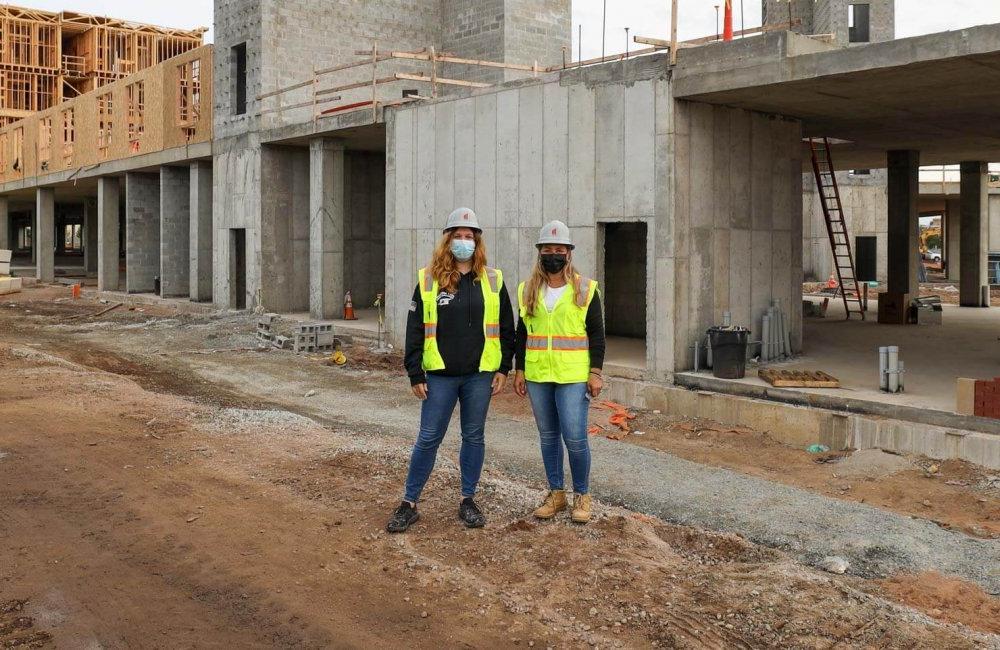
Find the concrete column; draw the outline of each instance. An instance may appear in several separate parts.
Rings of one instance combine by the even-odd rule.
[[[98,273],[98,216],[96,202],[93,198],[84,198],[83,211],[83,234],[84,256],[84,269],[88,275]]]
[[[98,290],[103,291],[117,291],[119,287],[119,250],[120,234],[119,215],[120,193],[119,179],[115,177],[99,177],[96,216],[98,239],[96,254],[97,260]]]
[[[343,144],[335,139],[317,138],[310,142],[310,172],[309,201],[310,210],[309,251],[309,300],[311,317],[318,319],[341,318],[343,314],[343,300],[345,289],[344,243],[345,227],[345,149]]]
[[[947,264],[946,279],[957,284],[960,280],[959,272],[960,264],[960,225],[961,221],[960,212],[960,200],[948,198],[946,202],[946,213],[944,223],[944,246],[945,260]]]
[[[988,255],[989,223],[987,177],[988,167],[986,162],[962,162],[960,186],[961,220],[959,227],[960,281],[960,305],[967,307],[989,307],[988,274]]]
[[[212,165],[211,161],[198,161],[190,164],[189,197],[190,220],[189,235],[189,294],[192,301],[212,301],[213,282],[212,271],[213,231],[212,218],[213,186]]]
[[[54,268],[55,226],[54,222],[55,210],[55,193],[54,188],[37,188],[36,193],[36,226],[33,238],[36,252],[36,277],[40,282],[54,282]]]
[[[917,262],[919,253],[919,230],[918,207],[919,183],[919,150],[888,151],[887,158],[888,176],[887,289],[889,294],[908,294],[915,298],[919,291]]]
[[[191,220],[189,207],[190,195],[189,179],[190,172],[188,167],[162,166],[160,172],[160,259],[161,295],[165,297],[185,297],[189,295],[190,283],[189,279],[190,259],[189,253]]]
[[[13,248],[11,241],[9,210],[9,199],[6,197],[0,197],[0,250],[8,250]]]
[[[155,278],[160,272],[160,180],[158,174],[130,172],[125,175],[126,279],[126,291],[130,293],[148,293],[155,291]]]

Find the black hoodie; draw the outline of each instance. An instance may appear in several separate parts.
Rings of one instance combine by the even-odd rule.
[[[438,324],[437,329],[437,344],[446,369],[430,372],[444,376],[460,376],[477,372],[485,342],[483,327],[484,301],[478,278],[471,272],[462,275],[455,295],[441,290],[437,297]],[[404,364],[412,385],[423,383],[427,380],[422,365],[424,338],[423,305],[420,287],[416,286],[407,319]],[[500,291],[500,328],[501,364],[498,372],[508,374],[512,367],[515,332],[513,312],[505,282]]]

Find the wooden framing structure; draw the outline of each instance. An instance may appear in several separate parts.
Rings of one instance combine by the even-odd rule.
[[[201,46],[204,30],[179,30],[66,11],[56,13],[0,4],[0,127],[34,113],[51,108],[64,100],[86,93],[128,75],[152,66]]]
[[[85,168],[106,162],[212,140],[212,46],[208,45],[190,51],[47,109],[0,128],[0,184],[67,170]],[[197,84],[193,84],[193,71],[197,71]]]

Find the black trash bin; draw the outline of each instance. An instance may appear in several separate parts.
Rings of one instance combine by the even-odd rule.
[[[713,327],[708,330],[708,334],[712,351],[712,368],[714,377],[728,379],[739,379],[745,376],[749,331],[744,328],[733,328]]]

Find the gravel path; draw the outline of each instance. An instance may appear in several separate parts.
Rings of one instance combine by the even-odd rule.
[[[991,594],[1000,594],[1000,541],[982,540],[940,528],[932,523],[722,469],[701,465],[664,453],[598,437],[593,440],[592,492],[599,500],[657,516],[668,521],[739,534],[761,545],[783,549],[812,566],[828,555],[842,556],[851,562],[848,573],[866,577],[882,577],[902,571],[936,570],[973,580]],[[282,403],[296,411],[353,434],[371,435],[405,447],[412,443],[420,409],[400,379],[362,373],[343,373],[333,381],[327,368],[298,367],[293,373],[280,359],[272,356],[233,366],[233,359],[204,357],[190,360],[206,378],[231,384],[239,390]],[[493,414],[487,428],[487,468],[505,471],[541,487],[543,474],[533,422]],[[448,454],[456,454],[459,440],[455,421],[442,447]],[[309,398],[302,397],[312,389],[318,392]]]

